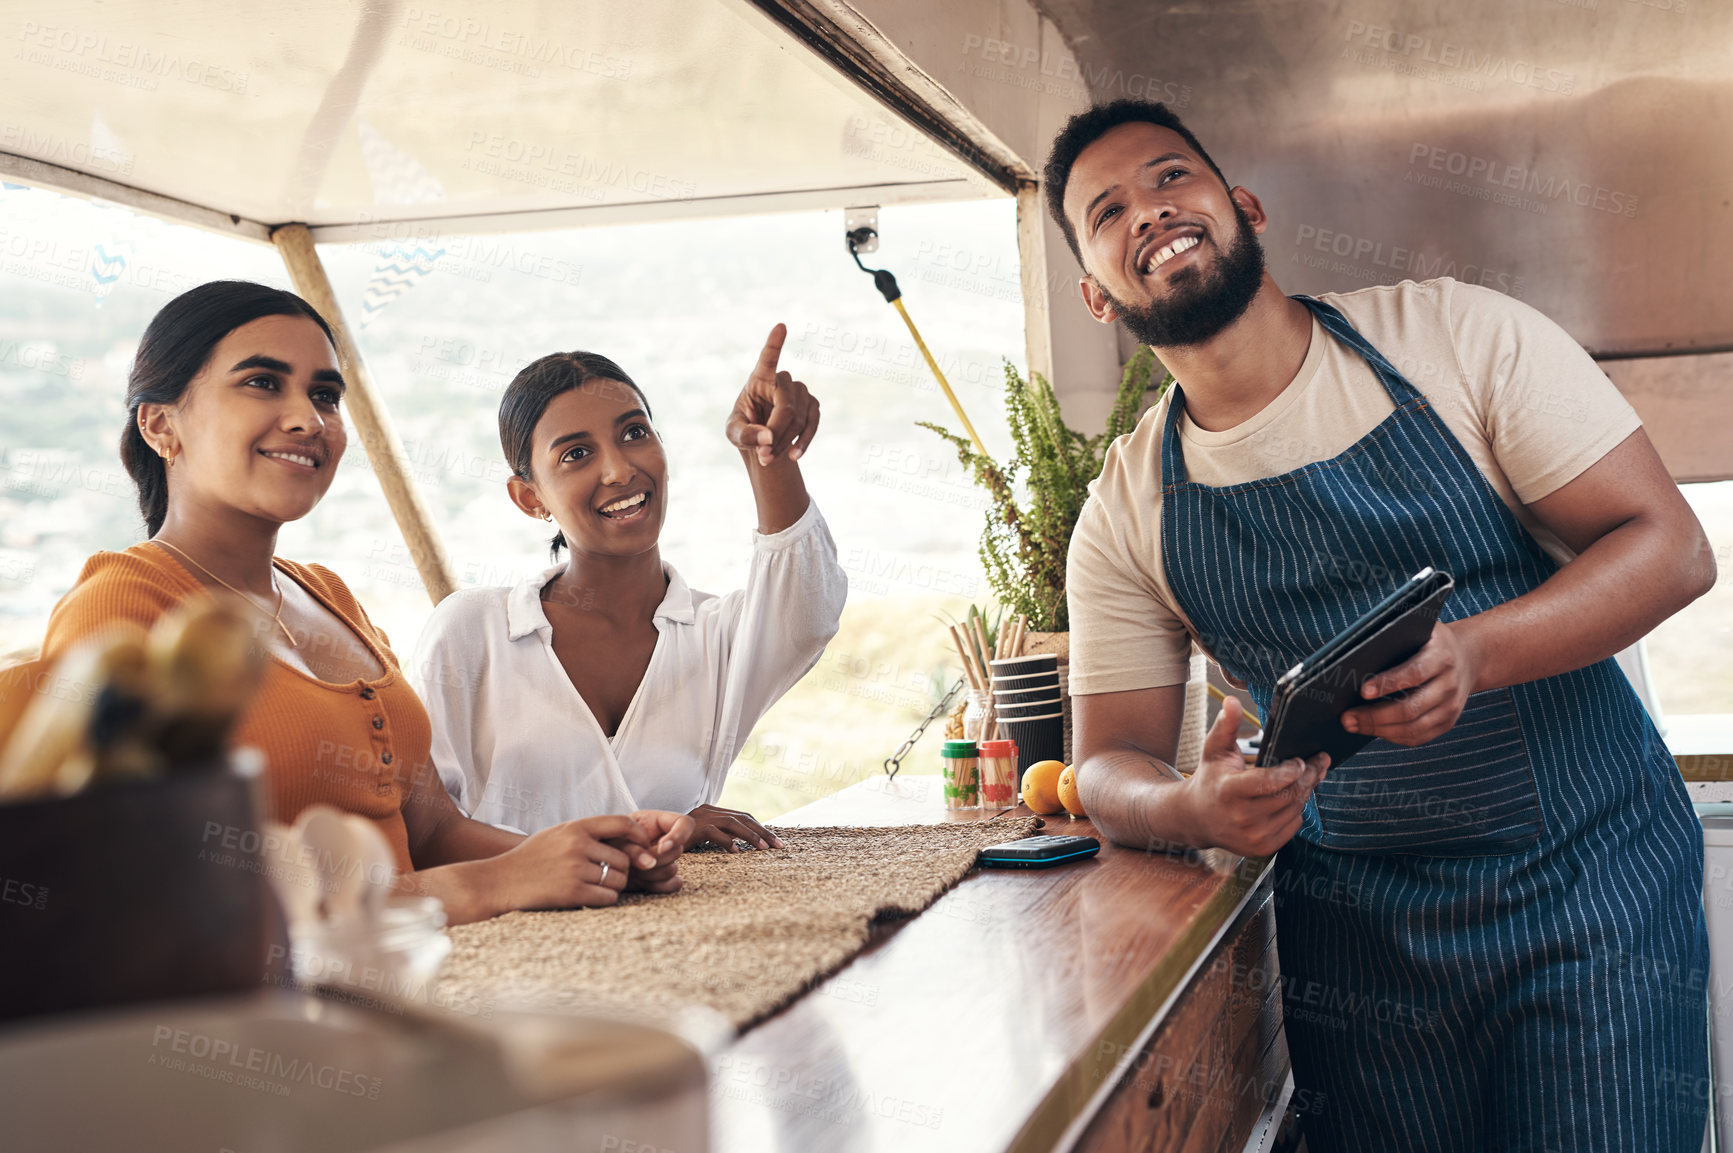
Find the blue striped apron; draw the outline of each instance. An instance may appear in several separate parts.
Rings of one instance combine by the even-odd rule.
[[[1703,838],[1676,766],[1627,681],[1611,658],[1571,673],[1472,695],[1452,731],[1415,749],[1377,740],[1326,777],[1307,807],[1301,832],[1277,856],[1278,939],[1287,1035],[1311,1153],[1518,1150],[1699,1151],[1708,1096],[1706,1033],[1707,935],[1702,907]],[[1168,583],[1207,651],[1251,689],[1266,716],[1275,679],[1426,564],[1452,572],[1457,583],[1440,619],[1472,616],[1533,590],[1556,570],[1421,394],[1330,305],[1299,296],[1330,335],[1364,357],[1397,406],[1388,418],[1338,457],[1250,483],[1217,488],[1188,482],[1177,428],[1185,397],[1176,385],[1163,432],[1162,557]]]

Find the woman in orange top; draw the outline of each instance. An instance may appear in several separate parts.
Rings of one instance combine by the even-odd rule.
[[[388,645],[336,573],[273,557],[280,526],[306,515],[328,490],[347,443],[340,408],[344,387],[330,330],[310,305],[291,293],[251,283],[227,281],[202,285],[168,303],[146,329],[130,378],[121,458],[136,485],[150,540],[119,553],[97,553],[51,615],[42,655],[46,662],[116,620],[148,625],[185,599],[228,590],[256,606],[270,657],[262,687],[239,727],[237,741],[265,752],[273,819],[291,823],[308,804],[325,803],[375,820],[396,854],[402,887],[441,898],[453,924],[517,909],[611,904],[625,887],[669,893],[680,886],[675,860],[693,830],[687,816],[653,811],[569,821],[526,837],[462,816],[429,761],[429,720]]]

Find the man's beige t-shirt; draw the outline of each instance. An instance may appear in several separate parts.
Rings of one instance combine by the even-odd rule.
[[[1443,278],[1319,296],[1333,306],[1423,394],[1504,502],[1550,556],[1564,564],[1573,554],[1525,508],[1574,479],[1640,427],[1639,417],[1588,355],[1563,330],[1536,310],[1493,290]],[[1117,692],[1185,682],[1193,634],[1166,581],[1161,553],[1162,437],[1172,391],[1113,445],[1076,526],[1069,552],[1067,585],[1071,640],[1070,688],[1074,694]],[[1339,456],[1391,414],[1395,405],[1363,357],[1328,335],[1314,317],[1309,352],[1293,381],[1264,409],[1235,428],[1214,432],[1200,429],[1182,412],[1179,431],[1188,480],[1212,486],[1241,485]]]

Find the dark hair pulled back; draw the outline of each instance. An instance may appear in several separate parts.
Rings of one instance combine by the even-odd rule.
[[[505,391],[499,411],[499,434],[503,452],[515,475],[526,481],[531,480],[534,430],[551,402],[559,395],[579,388],[593,380],[610,380],[625,385],[637,396],[647,416],[653,417],[650,404],[642,390],[617,363],[599,353],[573,351],[548,354],[530,363],[515,376]],[[562,533],[557,532],[549,543],[554,559],[567,544]]]
[[[254,320],[272,316],[303,316],[317,323],[335,348],[336,341],[328,324],[310,304],[291,292],[247,281],[215,281],[198,286],[173,299],[156,314],[142,336],[129,377],[126,398],[129,419],[120,439],[120,457],[137,489],[139,506],[149,536],[154,536],[163,526],[168,506],[167,474],[163,461],[144,439],[139,424],[139,409],[142,404],[173,404],[181,399],[192,379],[206,366],[216,345],[232,331]]]

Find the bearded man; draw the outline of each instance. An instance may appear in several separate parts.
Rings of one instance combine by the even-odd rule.
[[[1697,1151],[1703,1142],[1707,1077],[1702,834],[1675,764],[1613,656],[1708,589],[1716,573],[1705,535],[1628,405],[1578,345],[1539,312],[1489,289],[1444,278],[1310,298],[1285,296],[1266,269],[1258,238],[1268,220],[1256,195],[1229,183],[1193,135],[1164,105],[1124,100],[1075,116],[1056,139],[1045,175],[1048,205],[1082,263],[1081,298],[1097,321],[1120,321],[1172,371],[1177,383],[1111,451],[1071,540],[1068,581],[1079,788],[1096,825],[1118,843],[1147,848],[1208,845],[1275,860],[1278,941],[1294,1078],[1314,1106],[1304,1120],[1311,1153],[1509,1150]],[[1369,680],[1340,723],[1373,741],[1338,767],[1323,757],[1250,767],[1237,749],[1238,701],[1225,704],[1194,774],[1172,769],[1193,642],[1249,688],[1265,716],[1277,679],[1427,565],[1452,573],[1456,585],[1428,642],[1413,658]]]

